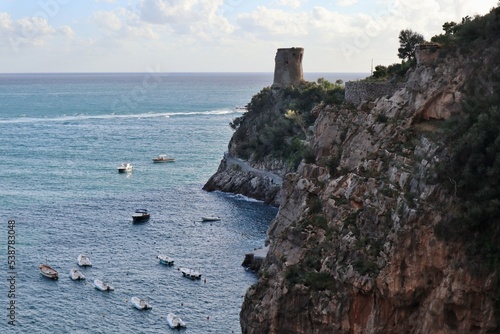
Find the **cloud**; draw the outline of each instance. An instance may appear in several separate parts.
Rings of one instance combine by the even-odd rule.
[[[115,12],[98,11],[93,14],[93,21],[100,27],[105,30],[118,31],[122,28],[122,22],[121,20]]]
[[[259,36],[259,38],[272,39],[278,36],[304,36],[308,34],[307,28],[309,15],[306,13],[292,13],[278,9],[271,9],[260,5],[255,11],[248,13],[244,13],[237,16],[237,21],[241,30],[249,34],[254,34]]]
[[[359,0],[337,0],[337,5],[341,7],[346,7],[351,6],[358,3]]]
[[[217,39],[218,37],[230,34],[234,31],[234,27],[225,17],[220,14],[219,10],[223,4],[223,0],[142,0],[139,5],[141,20],[148,23],[167,26],[176,34],[187,35],[191,35],[196,38],[209,39]]]
[[[274,3],[279,6],[284,6],[294,8],[298,8],[304,3],[308,1],[306,0],[275,0]]]
[[[46,19],[41,17],[26,17],[13,21],[11,17],[8,13],[0,13],[0,40],[3,48],[10,48],[16,52],[21,48],[26,47],[38,47],[45,46],[52,39],[59,36],[67,38],[72,37],[73,31],[69,26],[63,26],[59,28],[56,28],[50,25]]]

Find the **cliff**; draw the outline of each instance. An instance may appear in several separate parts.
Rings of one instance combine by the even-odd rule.
[[[246,155],[254,167],[275,173],[282,178],[281,192],[273,198],[280,201],[279,211],[268,232],[266,243],[269,249],[258,274],[260,279],[246,293],[240,316],[242,333],[499,333],[499,227],[500,110],[500,89],[498,82],[500,75],[500,41],[496,33],[469,43],[469,48],[454,44],[442,50],[435,62],[418,65],[407,73],[404,85],[393,94],[357,106],[331,103],[318,103],[310,112],[315,124],[306,135],[308,154],[295,169],[285,167],[284,159],[270,160],[259,165],[251,154]],[[249,125],[254,115],[249,115],[231,141],[229,152],[240,157],[246,138],[258,138],[260,128]],[[286,93],[274,89],[268,96],[269,110],[281,110]],[[488,19],[491,31],[498,31],[500,12],[497,7]],[[239,178],[258,184],[248,173],[240,170]],[[219,176],[232,174],[221,164]],[[271,113],[277,121],[280,115]],[[469,181],[463,175],[472,175]]]

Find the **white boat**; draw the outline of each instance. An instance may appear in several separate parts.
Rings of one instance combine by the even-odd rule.
[[[156,257],[159,259],[160,264],[170,265],[170,266],[174,264],[174,260],[166,255],[162,254],[161,254]]]
[[[151,160],[155,163],[173,162],[175,161],[175,159],[171,157],[167,157],[166,155],[160,155],[156,157]]]
[[[81,266],[92,266],[92,264],[90,260],[86,255],[82,254],[81,254],[77,256],[78,265]]]
[[[118,168],[118,172],[121,173],[125,173],[132,172],[133,168],[133,166],[129,163],[122,163]]]
[[[204,221],[219,221],[222,219],[218,216],[205,216],[201,218],[203,222]]]
[[[46,264],[40,264],[39,267],[39,269],[42,275],[49,278],[56,280],[58,279],[58,271]]]
[[[152,307],[147,301],[136,296],[133,296],[131,299],[131,303],[132,303],[134,307],[140,310],[152,309]]]
[[[167,320],[169,327],[174,329],[177,328],[185,328],[186,326],[185,322],[178,316],[172,313],[169,313],[167,316]]]
[[[114,287],[98,279],[95,279],[94,281],[94,285],[96,289],[98,289],[102,291],[113,291],[114,289]]]
[[[150,213],[145,209],[137,209],[133,215],[132,213],[132,218],[134,223],[147,221],[150,217]]]
[[[84,280],[85,278],[84,274],[79,270],[75,268],[72,268],[70,271],[70,276],[72,280]]]
[[[181,268],[177,269],[180,270],[182,272],[183,276],[190,278],[194,280],[197,279],[201,279],[202,274],[199,272],[195,270],[188,268]]]

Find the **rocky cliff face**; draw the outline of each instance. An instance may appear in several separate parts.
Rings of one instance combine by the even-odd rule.
[[[314,111],[317,117],[310,145],[316,156],[315,163],[302,163],[297,172],[284,174],[279,212],[268,232],[269,252],[259,272],[259,280],[246,294],[241,313],[242,333],[493,333],[499,329],[495,316],[493,294],[497,278],[496,273],[475,273],[461,242],[445,242],[435,236],[435,227],[452,209],[453,188],[433,183],[435,170],[449,155],[443,140],[442,124],[452,115],[460,111],[465,83],[474,74],[473,59],[458,59],[450,55],[433,65],[416,67],[409,75],[406,85],[392,96],[363,104],[356,108],[321,106]]]

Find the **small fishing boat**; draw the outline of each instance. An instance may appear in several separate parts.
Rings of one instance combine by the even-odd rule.
[[[178,316],[172,313],[169,313],[167,316],[167,320],[169,327],[175,329],[175,328],[179,329],[181,328],[185,328],[186,326],[185,322]]]
[[[48,265],[49,264],[40,264],[39,267],[39,269],[42,275],[49,278],[56,280],[58,279],[58,274],[57,270],[56,270]]]
[[[132,216],[133,221],[134,223],[147,221],[150,217],[150,213],[145,209],[137,209],[133,215]]]
[[[167,157],[166,155],[160,155],[156,157],[151,160],[155,163],[173,162],[175,161],[175,159],[171,157]]]
[[[184,277],[186,277],[190,278],[194,280],[197,279],[201,279],[202,274],[199,272],[195,270],[188,268],[179,268],[178,271],[179,269],[182,273]]]
[[[96,289],[98,289],[102,291],[113,291],[114,289],[114,287],[98,279],[95,279],[94,281],[94,285]]]
[[[170,266],[174,264],[174,260],[166,255],[162,254],[161,254],[156,257],[158,258],[160,263],[163,264],[168,265]]]
[[[201,218],[203,222],[204,221],[206,222],[213,221],[219,221],[222,219],[218,216],[205,216]]]
[[[152,307],[147,301],[136,296],[134,296],[131,298],[131,302],[136,309],[143,310],[152,309]]]
[[[75,268],[72,268],[70,271],[70,276],[72,280],[84,280],[86,278],[83,273],[79,270]]]
[[[82,254],[81,254],[77,256],[78,265],[83,267],[84,266],[92,266],[92,264],[90,260],[86,255]]]
[[[133,168],[133,166],[129,163],[122,163],[118,168],[118,173],[125,173],[132,172]]]

